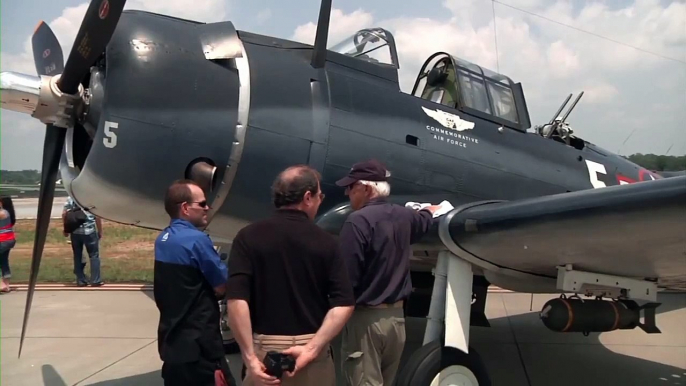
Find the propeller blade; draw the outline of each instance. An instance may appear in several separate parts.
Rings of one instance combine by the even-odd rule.
[[[66,135],[66,129],[58,127],[49,127],[45,135],[42,167],[35,235],[30,274],[29,285],[20,341],[19,356],[20,358],[32,301],[36,283],[43,250],[46,239],[54,198],[54,192],[59,164]]]
[[[126,0],[92,0],[82,22],[65,66],[64,72],[59,80],[58,85],[61,91],[68,94],[75,94],[81,81],[89,72],[91,66],[105,49],[113,34],[124,7]]]
[[[64,64],[63,53],[59,42],[50,27],[45,22],[41,21],[36,28],[32,37],[33,56],[36,69],[38,74],[51,76],[62,73],[64,69]]]

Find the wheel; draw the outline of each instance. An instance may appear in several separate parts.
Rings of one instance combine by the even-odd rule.
[[[396,386],[491,386],[491,381],[479,355],[472,347],[468,348],[471,353],[467,354],[455,348],[443,346],[441,340],[435,340],[423,346],[412,355],[406,364],[398,374],[396,378]]]

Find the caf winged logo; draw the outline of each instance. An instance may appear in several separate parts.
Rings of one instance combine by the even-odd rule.
[[[434,119],[442,125],[447,128],[452,129],[457,131],[461,131],[470,130],[474,128],[475,124],[472,122],[466,121],[460,118],[459,116],[442,111],[437,109],[435,110],[428,109],[422,106],[422,108],[427,115]]]

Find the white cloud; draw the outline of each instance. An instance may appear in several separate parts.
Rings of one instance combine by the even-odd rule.
[[[30,44],[30,40],[26,40],[25,49],[22,53],[6,53],[4,52],[0,53],[0,68],[4,71],[14,71],[32,75],[36,75],[36,71]]]
[[[1,139],[0,160],[0,164],[3,170],[34,169],[40,169],[41,165],[42,153],[46,126],[42,124],[38,121],[20,113],[3,110],[0,126]]]
[[[193,0],[193,6],[188,6],[187,0],[169,0],[165,1],[151,0],[130,0],[125,4],[125,9],[137,9],[177,17],[205,22],[215,22],[225,20],[227,12],[227,2],[223,0]],[[89,5],[88,1],[76,6],[65,8],[60,16],[51,21],[47,22],[60,43],[63,53],[65,63]],[[17,71],[29,74],[36,74],[31,45],[31,36],[27,36],[25,40],[24,51],[20,53],[11,53],[2,52],[1,58],[3,71]]]
[[[330,27],[326,46],[330,47],[336,44],[343,39],[352,34],[357,30],[371,26],[373,19],[371,14],[359,9],[349,14],[345,14],[340,9],[332,8],[330,19]],[[303,43],[310,44],[314,44],[314,40],[316,35],[316,24],[312,22],[297,27],[291,39]]]
[[[584,89],[584,94],[585,102],[592,103],[611,103],[618,94],[618,90],[612,85],[602,81],[598,81],[596,82],[588,82]]]
[[[440,20],[407,16],[388,20],[374,20],[366,10],[359,9],[349,15],[337,10],[331,18],[341,24],[332,23],[331,35],[339,35],[345,25],[345,36],[362,27],[375,26],[387,28],[394,34],[399,55],[401,90],[410,92],[422,63],[435,51],[445,51],[494,71],[500,71],[523,85],[533,125],[547,121],[568,94],[584,91],[584,96],[571,115],[576,133],[585,139],[613,149],[620,136],[622,140],[635,128],[648,124],[658,113],[660,125],[653,125],[648,139],[627,142],[622,151],[664,153],[669,136],[686,120],[683,104],[686,100],[686,64],[666,59],[626,46],[631,45],[659,55],[686,61],[686,3],[676,2],[663,6],[659,0],[637,0],[629,5],[611,7],[601,2],[573,3],[569,0],[510,0],[504,3],[544,16],[554,22],[496,3],[497,57],[496,52],[492,3],[479,0],[445,0],[443,4],[449,13]],[[294,37],[301,41],[312,42],[316,25],[309,23],[296,28]],[[616,42],[590,35],[602,35]],[[592,34],[577,31],[573,28],[585,30]],[[564,23],[575,28],[563,26],[557,23]]]
[[[551,75],[555,77],[566,77],[572,74],[579,69],[579,62],[578,57],[575,52],[568,47],[561,41],[557,41],[550,45],[547,50],[547,60],[550,65]]]
[[[271,18],[272,14],[272,13],[271,9],[267,8],[267,9],[262,10],[257,14],[256,19],[258,23],[263,23]]]
[[[157,0],[128,0],[125,9],[138,9],[186,19],[204,22],[216,22],[226,20],[228,9],[228,1],[224,0],[167,0],[163,1]]]
[[[556,21],[567,24],[594,34],[603,36],[624,44],[616,43],[571,30],[565,27],[550,27],[546,32],[559,37],[574,34],[574,48],[588,54],[585,59],[592,65],[610,66],[623,69],[648,68],[660,63],[663,59],[626,46],[632,46],[668,57],[686,61],[686,27],[686,3],[674,2],[663,8],[659,0],[637,0],[621,9],[612,10],[606,4],[589,2],[579,13],[577,17],[573,17],[570,3],[558,2],[541,13],[547,17]],[[530,19],[544,27],[551,26],[550,22],[535,18]]]

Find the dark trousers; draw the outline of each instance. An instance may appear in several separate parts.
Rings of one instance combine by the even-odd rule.
[[[9,258],[10,250],[15,246],[16,242],[14,239],[10,241],[0,242],[0,269],[2,273],[2,278],[8,279],[11,278],[11,272],[9,264]]]
[[[236,386],[236,382],[232,375],[225,357],[217,360],[208,360],[201,357],[198,362],[176,363],[172,364],[165,362],[162,367],[162,376],[165,386],[186,386],[190,385],[205,386],[214,386],[218,384],[215,381],[215,373],[218,369],[222,371],[227,382],[228,386]]]
[[[98,232],[94,232],[88,235],[80,234],[72,234],[70,235],[74,258],[74,273],[79,284],[87,284],[88,282],[84,273],[85,263],[83,263],[83,248],[85,247],[88,253],[90,259],[91,283],[97,283],[101,282],[100,271],[99,244]]]

